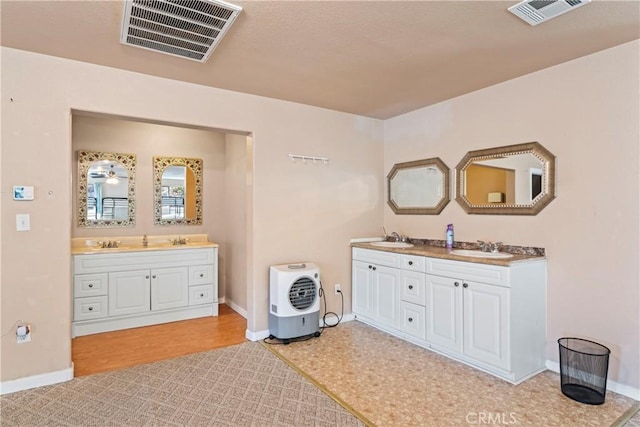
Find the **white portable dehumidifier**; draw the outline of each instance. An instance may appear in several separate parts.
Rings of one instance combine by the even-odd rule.
[[[310,335],[319,336],[320,286],[320,270],[314,263],[301,263],[299,264],[287,264],[270,266],[270,300],[269,323],[270,338],[282,339],[285,344],[289,343],[291,339]]]

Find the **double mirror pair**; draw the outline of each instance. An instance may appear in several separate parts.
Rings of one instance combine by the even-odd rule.
[[[136,210],[135,193],[136,167],[136,154],[82,151],[78,151],[77,200],[77,222],[79,226],[90,227],[126,227],[135,225]],[[202,223],[202,159],[157,156],[153,158],[153,212],[155,225],[167,225],[178,224],[193,225]]]
[[[555,196],[555,156],[537,142],[472,151],[468,152],[458,164],[455,170],[456,200],[468,214],[537,215]],[[439,214],[449,202],[449,180],[450,170],[439,157],[395,164],[388,175],[388,204],[396,214]]]

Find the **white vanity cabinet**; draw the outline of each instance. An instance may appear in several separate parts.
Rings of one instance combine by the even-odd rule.
[[[74,291],[73,298],[74,305],[73,336],[77,336],[213,315],[218,315],[217,292],[217,246],[208,248],[144,251],[120,253],[99,253],[73,256]]]
[[[353,312],[358,315],[360,320],[379,326],[400,330],[411,335],[423,338],[425,333],[424,324],[425,315],[424,311],[425,305],[424,257],[405,255],[359,248],[353,248],[352,284],[353,288]]]
[[[542,259],[514,262],[507,265],[495,265],[393,253],[354,247],[352,252],[353,260],[353,312],[358,319],[418,345],[434,350],[498,376],[515,384],[545,369],[546,319],[546,261]],[[380,263],[385,263],[384,268],[394,271],[394,291],[382,291],[374,275],[381,270]],[[380,313],[394,313],[394,322]]]

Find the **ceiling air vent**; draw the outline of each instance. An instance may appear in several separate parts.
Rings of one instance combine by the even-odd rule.
[[[121,39],[121,43],[154,51],[202,62],[206,62],[242,9],[237,6],[220,1],[206,0],[126,0]]]
[[[526,0],[508,8],[509,11],[522,19],[526,22],[533,26],[575,9],[590,2],[592,0]]]

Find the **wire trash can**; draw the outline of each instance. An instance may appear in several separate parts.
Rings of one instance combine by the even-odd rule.
[[[563,394],[572,399],[582,403],[594,405],[604,404],[605,399],[610,349],[593,341],[577,338],[565,337],[558,339],[560,368],[561,390]]]

